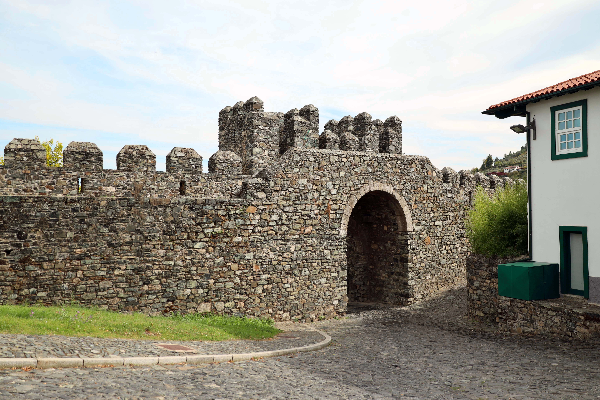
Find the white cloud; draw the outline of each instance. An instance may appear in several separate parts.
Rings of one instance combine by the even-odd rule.
[[[16,99],[0,96],[0,120],[84,130],[102,131],[166,143],[195,142],[206,151],[216,151],[218,110],[256,95],[265,102],[266,111],[284,111],[311,103],[322,109],[334,109],[353,115],[366,110],[380,120],[396,114],[405,121],[404,151],[429,156],[436,166],[476,167],[487,154],[499,155],[519,147],[525,140],[510,133],[508,121],[480,114],[488,106],[600,68],[600,43],[585,26],[578,27],[590,43],[579,50],[554,48],[554,21],[561,15],[582,16],[596,5],[591,0],[537,2],[521,1],[375,1],[288,2],[262,1],[193,1],[185,2],[137,1],[89,2],[0,0],[0,25],[11,26],[0,37],[0,83],[21,90],[25,95]],[[448,153],[449,142],[456,144],[456,152]],[[564,51],[564,57],[554,57],[555,51]],[[0,139],[8,141],[5,131]]]

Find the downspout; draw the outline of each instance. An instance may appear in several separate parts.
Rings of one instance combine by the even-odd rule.
[[[528,129],[526,134],[527,144],[527,179],[528,201],[528,235],[529,240],[528,242],[529,246],[528,251],[530,260],[533,260],[532,253],[532,213],[531,176],[531,131],[532,130]],[[526,113],[526,122],[528,126],[530,123],[530,113],[528,110]]]

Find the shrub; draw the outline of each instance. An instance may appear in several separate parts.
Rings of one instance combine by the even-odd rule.
[[[527,236],[528,232],[527,207],[527,189],[525,183],[515,183],[497,191],[493,196],[489,196],[481,187],[476,191],[473,208],[469,212],[466,221],[466,232],[472,246],[472,252],[489,256],[514,256],[527,254]]]

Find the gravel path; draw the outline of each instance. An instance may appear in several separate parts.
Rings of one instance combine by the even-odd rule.
[[[0,399],[9,398],[19,399],[88,398],[124,399],[147,398],[167,399],[194,398],[221,399],[336,399],[340,398],[369,399],[600,399],[600,341],[566,342],[552,339],[497,334],[491,327],[474,324],[463,317],[465,304],[464,288],[447,293],[436,300],[408,308],[360,310],[343,319],[318,322],[311,325],[325,331],[333,337],[332,345],[316,352],[253,361],[192,366],[180,365],[169,366],[39,370],[0,370]],[[294,329],[298,324],[285,324],[286,329]]]

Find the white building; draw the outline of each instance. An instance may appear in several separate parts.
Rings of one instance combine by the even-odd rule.
[[[483,113],[502,118],[513,116],[527,117],[528,171],[529,197],[529,247],[531,259],[536,261],[560,263],[561,292],[584,296],[594,303],[600,303],[600,180],[596,174],[600,172],[600,70],[488,107]]]
[[[519,166],[508,166],[506,167],[505,167],[503,172],[505,173],[509,173],[521,170]]]

